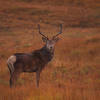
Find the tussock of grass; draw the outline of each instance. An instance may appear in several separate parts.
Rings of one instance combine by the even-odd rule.
[[[24,44],[24,47],[31,47],[33,45],[31,44]]]
[[[9,82],[5,80],[0,78],[0,84],[8,86],[9,84]]]
[[[23,13],[25,16],[25,14],[28,15],[26,14],[35,15],[46,15],[52,12],[48,10],[44,10],[36,8],[25,8],[19,7],[15,7],[13,8],[9,8],[9,9],[2,12],[10,14],[12,14],[10,13],[15,14],[19,14]],[[23,19],[22,17],[21,19]]]

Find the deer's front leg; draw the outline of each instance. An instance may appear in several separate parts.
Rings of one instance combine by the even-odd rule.
[[[39,86],[40,74],[41,71],[38,70],[36,73],[36,81],[37,89]]]

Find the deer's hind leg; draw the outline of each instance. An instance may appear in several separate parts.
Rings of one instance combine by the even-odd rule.
[[[17,79],[18,80],[20,73],[15,71],[14,71],[10,78],[10,87],[13,87],[16,83]]]
[[[10,87],[11,87],[15,86],[16,82],[18,79],[22,71],[22,69],[21,69],[17,67],[17,69],[16,67],[14,71],[11,75],[10,80]],[[19,66],[20,68],[20,65]]]

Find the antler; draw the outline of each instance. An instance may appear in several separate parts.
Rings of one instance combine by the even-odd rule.
[[[40,30],[40,25],[38,23],[39,34],[40,34],[44,37],[48,39],[49,38],[45,36],[45,34],[44,36]]]
[[[60,24],[60,32],[57,32],[59,33],[54,36],[53,35],[53,40],[55,38],[62,33],[62,24]]]

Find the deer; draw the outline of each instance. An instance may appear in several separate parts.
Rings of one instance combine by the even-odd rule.
[[[54,50],[56,42],[60,39],[58,36],[59,35],[62,33],[62,23],[60,26],[60,32],[59,32],[50,39],[46,36],[40,31],[40,26],[38,23],[38,27],[39,33],[42,37],[43,42],[45,43],[43,47],[37,50],[33,50],[32,52],[28,53],[15,53],[8,58],[7,63],[8,68],[10,73],[10,78],[9,82],[11,89],[14,86],[19,77],[21,73],[25,72],[29,73],[32,72],[36,72],[36,87],[38,88],[39,86],[40,74],[47,64],[53,59],[54,55]]]

